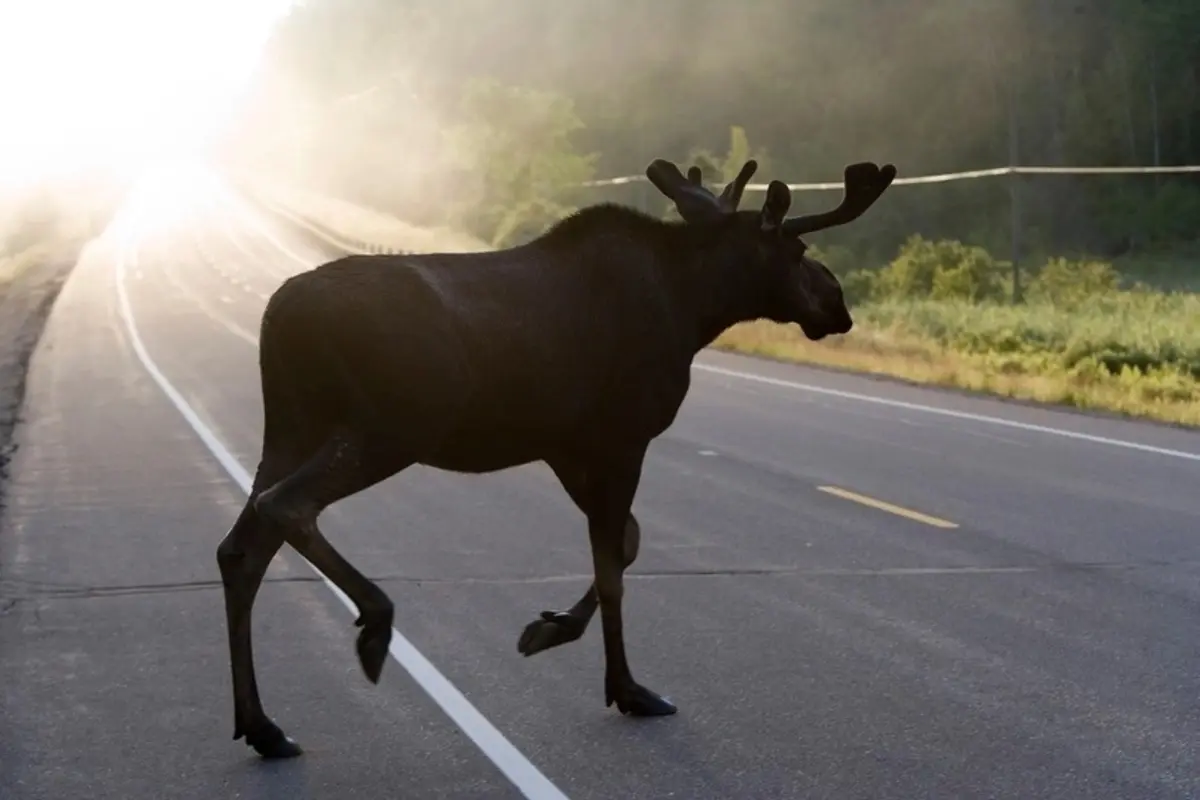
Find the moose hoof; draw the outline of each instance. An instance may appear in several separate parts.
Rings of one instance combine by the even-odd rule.
[[[368,680],[372,683],[378,683],[387,656],[392,633],[390,621],[384,622],[372,621],[365,624],[357,639],[356,646],[358,657]]]
[[[630,683],[619,687],[609,688],[606,692],[606,705],[610,706],[615,702],[619,711],[623,714],[639,717],[669,716],[677,713],[677,707],[668,700],[648,689],[635,683]]]
[[[518,651],[527,657],[542,651],[579,639],[586,629],[587,621],[566,612],[542,611],[539,619],[527,624],[518,641]]]
[[[253,732],[245,734],[246,743],[264,759],[271,760],[293,758],[301,755],[303,751],[297,743],[286,735],[277,725],[268,721]]]

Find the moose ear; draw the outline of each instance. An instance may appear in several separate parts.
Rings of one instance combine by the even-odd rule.
[[[790,207],[791,197],[787,185],[778,180],[772,180],[768,185],[766,196],[761,213],[761,225],[763,230],[769,232],[779,230],[785,218]]]

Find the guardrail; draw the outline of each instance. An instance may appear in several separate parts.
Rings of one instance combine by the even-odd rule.
[[[388,254],[403,255],[411,252],[374,242],[347,236],[323,223],[291,209],[256,182],[242,178],[237,181],[239,190],[262,209],[311,234],[325,242],[348,254]]]
[[[423,252],[475,252],[493,249],[486,243],[471,235],[443,226],[424,227],[410,224],[390,214],[333,197],[290,187],[243,174],[232,176],[231,184],[244,196],[265,212],[348,254],[392,254],[399,255]]]

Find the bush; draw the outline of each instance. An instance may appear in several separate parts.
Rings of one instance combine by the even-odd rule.
[[[878,272],[864,269],[856,269],[848,272],[838,277],[842,287],[845,301],[848,306],[857,306],[869,301],[873,293]]]
[[[840,280],[852,272],[859,270],[862,265],[860,260],[850,248],[842,245],[834,245],[826,247],[821,247],[814,245],[809,245],[805,255],[820,262],[830,269]]]
[[[1027,287],[1027,298],[1032,301],[1048,302],[1057,306],[1074,308],[1091,298],[1116,292],[1120,289],[1121,276],[1109,263],[1090,260],[1070,260],[1063,258],[1051,258]]]
[[[537,235],[559,219],[577,210],[567,199],[580,184],[592,178],[597,154],[580,152],[572,141],[583,125],[570,98],[548,91],[502,84],[492,79],[479,79],[468,83],[460,102],[459,123],[446,132],[464,181],[448,215],[451,226],[466,230],[495,247],[506,247]]]
[[[907,300],[930,298],[941,300],[965,300],[976,302],[1001,299],[1005,293],[999,272],[1001,266],[985,249],[951,240],[928,241],[915,234],[903,244],[897,257],[880,271],[874,282],[872,298],[878,300],[892,299]]]

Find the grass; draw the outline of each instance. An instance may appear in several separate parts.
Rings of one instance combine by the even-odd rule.
[[[30,271],[44,267],[70,269],[88,242],[101,233],[111,220],[128,187],[122,183],[85,176],[45,182],[0,194],[0,287],[8,287]]]
[[[28,270],[36,266],[46,258],[50,256],[50,251],[45,246],[34,246],[16,254],[0,256],[0,287],[7,286]]]
[[[856,328],[846,336],[813,344],[793,327],[757,322],[734,326],[714,343],[717,348],[810,364],[831,366],[929,384],[1181,424],[1200,427],[1200,294],[1119,293],[1093,298],[1072,309],[1043,304],[1020,306],[982,305],[948,301],[877,302],[854,308]]]
[[[0,255],[0,291],[3,291],[27,273],[52,262],[69,263],[74,261],[85,240],[81,238],[77,241],[71,240],[38,243],[27,247],[19,252]]]

